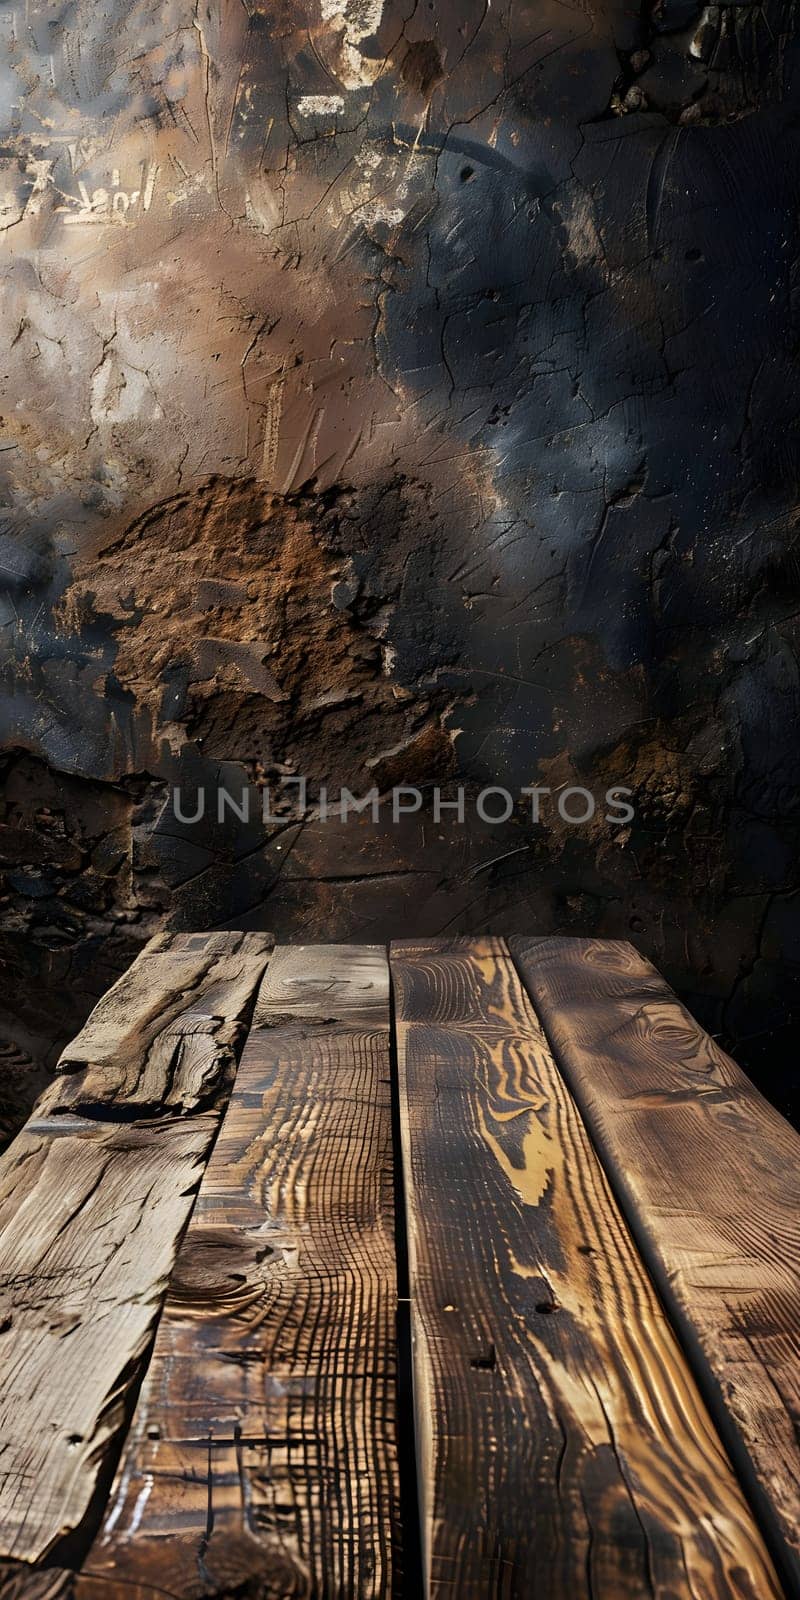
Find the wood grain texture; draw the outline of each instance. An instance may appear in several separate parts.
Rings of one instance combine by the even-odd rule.
[[[70,1570],[64,1570],[52,1567],[33,1568],[26,1563],[12,1563],[0,1561],[0,1600],[74,1600],[74,1573]]]
[[[256,1003],[252,1027],[275,1026],[284,1021],[308,1021],[331,1025],[341,1020],[350,1028],[372,1027],[375,1023],[381,1030],[386,1029],[389,999],[389,977],[384,946],[296,945],[276,948],[272,958],[267,981],[262,985]]]
[[[233,1047],[240,1042],[254,993],[274,942],[269,934],[227,934],[160,935],[146,946],[134,964],[102,998],[77,1037],[62,1053],[57,1070],[66,1077],[58,1092],[59,1104],[80,1107],[123,1105],[126,1111],[195,1111],[213,1098],[233,1064]]]
[[[388,975],[384,950],[322,947],[275,951],[224,1121],[181,1249],[148,1371],[101,1531],[84,1566],[89,1580],[106,1574],[105,1594],[125,1600],[149,1587],[184,1600],[235,1593],[256,1600],[389,1596],[398,1495],[395,1443],[395,1313]]]
[[[125,1397],[142,1364],[173,1262],[176,1240],[185,1222],[217,1119],[210,1114],[147,1128],[63,1118],[39,1118],[17,1138],[0,1167],[0,1493],[0,1552],[31,1560],[45,1555],[65,1533],[79,1526],[90,1505],[103,1464],[125,1417]]]
[[[571,939],[513,940],[511,947],[564,1074],[576,1098],[662,1296],[675,1319],[717,1421],[794,1592],[800,1593],[800,1138],[682,1006],[655,969],[628,943]]]
[[[235,1065],[233,1052],[265,965],[264,939],[244,947],[236,934],[229,939],[235,957],[220,976],[219,967],[203,967],[204,978],[187,985],[185,960],[179,952],[168,973],[169,951],[159,957],[158,979],[149,988],[150,957],[135,965],[120,992],[119,1071],[114,1046],[115,1001],[104,999],[80,1039],[102,1042],[102,1074],[92,1065],[50,1085],[22,1131],[0,1160],[0,1556],[34,1561],[50,1553],[94,1515],[94,1499],[108,1484],[132,1392],[140,1378],[181,1235],[223,1107],[223,1098]],[[174,1114],[182,1098],[174,1092],[186,1060],[192,1060],[192,1096],[209,1104],[201,1114],[144,1117],[139,1099],[120,1099],[123,1073],[135,1058],[144,1065],[137,1083],[155,1082],[154,1058],[164,1063],[170,1050],[176,1064],[163,1078],[166,1104]],[[171,1020],[160,1030],[152,995]],[[144,1043],[136,1047],[135,1016],[141,1017]],[[197,1004],[208,1008],[198,1019]],[[83,1046],[69,1056],[79,1060]]]
[[[400,1078],[400,1103],[408,1229],[422,1530],[428,1596],[482,1600],[581,1600],[711,1600],[724,1596],[760,1600],[780,1593],[773,1568],[733,1472],[503,943],[487,940],[392,945]]]

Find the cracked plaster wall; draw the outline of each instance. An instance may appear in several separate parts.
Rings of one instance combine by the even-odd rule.
[[[8,1080],[30,1099],[57,1044],[156,927],[267,926],[283,938],[375,938],[438,931],[559,931],[633,937],[784,1109],[791,1103],[798,1009],[798,316],[798,42],[792,4],[475,3],[125,0],[0,2],[2,349],[0,572],[2,576],[2,939]],[[297,771],[362,792],[375,782],[632,785],[638,814],[630,829],[431,824],[430,815],[394,825],[179,826],[168,803],[171,785],[266,783]]]

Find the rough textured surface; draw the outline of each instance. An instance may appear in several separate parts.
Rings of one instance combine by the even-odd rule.
[[[273,943],[270,935],[232,933],[157,936],[123,977],[102,997],[83,1029],[62,1054],[57,1069],[68,1076],[54,1086],[53,1095],[59,1107],[90,1115],[95,1104],[117,1109],[121,1115],[174,1114],[204,1109],[232,1086],[237,1055],[246,1034],[255,995]]]
[[[370,0],[292,4],[33,0],[0,6],[2,355],[0,564],[7,589],[3,619],[3,1001],[11,1042],[41,1069],[148,935],[161,926],[269,926],[283,937],[357,938],[498,927],[633,937],[784,1107],[797,1035],[797,630],[798,62],[795,11],[789,0],[712,6],[677,0],[650,5]],[[428,815],[394,827],[177,823],[168,805],[171,784],[264,782],[301,769],[354,786],[446,778],[454,763],[469,782],[632,784],[639,814],[630,829],[432,824]],[[13,1094],[31,1092],[23,1065]]]
[[[0,1163],[0,1560],[75,1559],[99,1520],[181,1238],[230,1089],[271,941],[263,936],[231,934],[155,940],[156,953],[144,954],[102,1003],[67,1056],[70,1075],[51,1084]]]
[[[125,1424],[132,1387],[140,1380],[176,1251],[220,1116],[208,1113],[143,1128],[69,1117],[35,1117],[6,1153],[0,1176],[0,1219],[4,1232],[0,1274],[2,1461],[0,1465],[0,1554],[31,1561],[43,1558],[84,1523],[111,1461]]]

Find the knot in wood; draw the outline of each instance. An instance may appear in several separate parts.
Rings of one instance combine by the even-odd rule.
[[[207,1315],[216,1311],[227,1316],[244,1310],[262,1295],[269,1273],[268,1259],[275,1254],[273,1248],[261,1239],[256,1239],[243,1230],[232,1227],[198,1225],[188,1235],[180,1251],[172,1282],[172,1299],[182,1314]]]

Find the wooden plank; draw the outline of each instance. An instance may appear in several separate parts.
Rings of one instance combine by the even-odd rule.
[[[502,940],[487,939],[439,944],[405,942],[391,946],[400,1072],[400,1110],[408,1226],[418,1463],[426,1593],[438,1600],[524,1600],[539,1594],[551,1600],[679,1600],[777,1596],[781,1592],[764,1546],[695,1384]]]
[[[265,940],[230,937],[235,958],[222,975],[217,964],[187,988],[183,957],[175,958],[171,990],[163,951],[156,992],[169,1017],[169,1047],[163,1043],[148,982],[149,958],[121,986],[120,1056],[126,1071],[133,1059],[143,1062],[130,1103],[122,1099],[113,1043],[113,1002],[106,996],[80,1038],[103,1041],[103,1078],[92,1064],[47,1089],[23,1130],[0,1160],[0,1557],[34,1561],[59,1549],[68,1535],[71,1556],[94,1518],[96,1497],[108,1487],[131,1398],[140,1377],[175,1255],[235,1065],[233,1050],[266,963]],[[208,1109],[192,1116],[143,1117],[136,1085],[156,1082],[152,1063],[157,1042],[164,1063],[170,1050],[177,1063],[164,1074],[165,1102],[170,1108],[202,1094]],[[192,1058],[192,1095],[174,1092],[187,1056]],[[206,1008],[207,1028],[194,1035],[199,1003]],[[137,1002],[145,1045],[136,1048]]]
[[[398,1494],[395,1442],[395,1282],[389,1053],[388,965],[383,949],[322,947],[275,950],[229,1105],[177,1262],[158,1335],[103,1527],[85,1564],[82,1597],[104,1576],[103,1595],[126,1600],[149,1587],[188,1600],[210,1595],[389,1597]]]
[[[274,952],[267,980],[262,986],[256,1004],[252,1027],[275,1026],[284,1021],[311,1021],[330,1026],[339,1021],[352,1028],[385,1029],[388,1003],[388,968],[384,948],[379,946],[332,945],[280,946]]]
[[[25,1563],[8,1563],[0,1561],[0,1600],[74,1600],[74,1574],[70,1571],[51,1567],[35,1568]]]
[[[512,949],[563,1072],[577,1100],[661,1294],[676,1323],[717,1422],[793,1591],[800,1592],[800,1137],[686,1011],[650,963],[625,942],[568,939],[514,940]]]
[[[172,1267],[176,1240],[186,1219],[217,1119],[209,1114],[153,1128],[41,1117],[15,1141],[0,1169],[0,1511],[0,1552],[29,1560],[44,1556],[67,1531],[78,1527],[89,1508],[103,1463],[125,1419],[125,1399],[150,1342],[154,1320]]]
[[[101,999],[76,1039],[64,1050],[58,1064],[59,1073],[67,1075],[58,1092],[59,1105],[87,1109],[98,1103],[107,1109],[119,1103],[129,1112],[194,1111],[215,1096],[232,1062],[232,1048],[241,1038],[253,993],[273,944],[271,935],[234,933],[210,935],[160,935],[145,948],[133,965]]]

